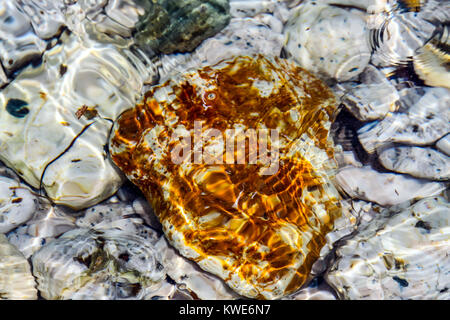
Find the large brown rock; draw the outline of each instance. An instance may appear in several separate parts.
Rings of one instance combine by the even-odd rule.
[[[333,228],[333,221],[340,213],[338,202],[339,195],[331,182],[334,170],[333,145],[327,137],[336,104],[332,93],[319,79],[285,59],[257,57],[241,57],[185,74],[175,74],[163,84],[152,88],[135,108],[123,113],[113,128],[110,149],[113,161],[143,191],[154,208],[169,242],[186,257],[195,261],[203,269],[219,276],[235,291],[247,297],[269,299],[278,298],[299,288],[307,279],[312,266],[325,242],[324,236]],[[200,145],[196,139],[203,138],[203,159],[199,159]],[[235,149],[227,154],[230,145],[227,141],[236,138]],[[251,131],[258,134],[258,145],[253,146]],[[245,139],[244,131],[250,137],[247,144],[240,145]],[[233,133],[225,130],[241,128]],[[268,162],[264,155],[270,155]]]

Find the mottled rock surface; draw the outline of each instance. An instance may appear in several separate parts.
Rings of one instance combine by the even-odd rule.
[[[185,256],[197,262],[201,268],[219,276],[233,289],[243,296],[268,299],[280,297],[298,288],[306,279],[312,264],[317,258],[326,233],[331,230],[334,219],[339,215],[338,194],[330,182],[335,166],[332,143],[328,138],[332,115],[336,107],[332,93],[322,82],[286,59],[255,57],[241,57],[182,75],[176,74],[164,85],[154,87],[135,108],[122,114],[114,127],[110,147],[113,160],[135,184],[139,186],[153,206],[169,242]],[[241,160],[246,150],[233,150],[231,161],[225,163],[223,139],[211,139],[209,135],[214,127],[222,134],[229,129],[240,129],[227,135],[227,139],[245,140],[244,130],[255,128],[265,132],[259,145],[258,158],[251,163]],[[191,163],[192,150],[180,151],[185,142],[180,142],[178,134],[189,138],[197,131],[204,140],[204,162]],[[278,169],[274,161],[265,161],[268,143],[278,148],[271,151],[271,159],[280,161]],[[278,142],[270,142],[266,128],[280,132]],[[195,129],[195,121],[201,122],[204,129]],[[173,154],[183,158],[174,161]]]
[[[407,110],[393,114],[380,121],[370,123],[361,128],[358,132],[358,136],[362,145],[367,152],[372,153],[379,148],[386,146],[392,143],[399,143],[410,144],[420,146],[432,144],[450,132],[450,101],[450,89],[440,88],[427,88],[425,95],[417,102]]]
[[[386,209],[354,237],[346,241],[344,245],[337,250],[337,259],[326,277],[327,282],[335,289],[341,299],[436,299],[449,300],[450,272],[449,255],[450,251],[449,234],[449,203],[441,198],[426,198],[407,208]]]
[[[133,105],[143,83],[152,72],[129,51],[110,44],[105,45],[87,40],[83,41],[74,34],[66,34],[61,37],[62,44],[44,53],[42,65],[35,67],[29,66],[19,74],[13,82],[0,92],[0,159],[13,169],[28,183],[36,188],[44,188],[47,194],[55,203],[62,204],[78,209],[93,205],[107,198],[117,191],[123,180],[120,174],[108,158],[105,147],[113,120],[123,111]]]
[[[33,273],[37,280],[39,292],[46,299],[149,299],[153,296],[158,295],[158,291],[164,283],[165,275],[164,268],[159,262],[159,255],[154,248],[154,243],[159,239],[151,229],[142,227],[139,233],[133,234],[115,229],[97,230],[81,228],[67,232],[57,239],[44,246],[32,256]]]
[[[345,167],[336,176],[336,180],[341,189],[349,196],[355,198],[374,202],[384,206],[396,205],[412,199],[422,198],[432,196],[438,194],[447,187],[444,183],[432,182],[425,180],[416,179],[405,175],[390,173],[381,173],[374,170],[369,167],[358,168],[352,167]]]
[[[326,78],[333,78],[339,81],[346,81],[360,74],[368,64],[371,56],[371,52],[368,39],[368,31],[365,20],[359,15],[345,9],[316,2],[305,2],[295,10],[287,23],[285,28],[286,42],[286,50],[302,67],[312,72],[317,73]]]
[[[36,35],[33,30],[30,19],[24,12],[20,10],[14,1],[6,0],[0,0],[0,57],[1,63],[8,75],[21,66],[40,56],[48,44]]]
[[[228,26],[216,35],[204,41],[194,52],[186,54],[180,54],[164,55],[161,59],[160,75],[163,80],[174,71],[180,72],[184,72],[191,68],[198,68],[213,65],[223,60],[243,55],[252,55],[261,54],[265,56],[280,56],[283,45],[282,24],[279,20],[270,15],[260,15],[253,18],[232,18]]]
[[[28,187],[24,186],[12,179],[0,176],[0,233],[7,233],[32,218],[38,206],[36,197]]]
[[[450,179],[450,158],[444,154],[430,148],[426,148],[405,146],[400,146],[393,148],[387,149],[380,153],[379,158],[380,163],[386,168],[396,172],[409,174],[416,177],[434,180],[446,180]]]
[[[23,255],[13,245],[9,243],[5,235],[0,234],[0,300],[4,299],[17,300],[33,300],[37,299],[37,295],[36,284],[30,269],[30,265]]]
[[[66,212],[64,207],[52,205],[49,201],[39,197],[34,215],[29,221],[7,234],[8,240],[20,250],[27,259],[35,252],[47,243],[64,233],[75,228],[75,217],[76,213]]]
[[[361,121],[366,121],[380,119],[384,118],[388,113],[396,111],[396,103],[400,98],[400,97],[396,89],[380,71],[373,66],[369,65],[364,71],[360,78],[361,84],[359,84],[347,91],[341,100],[353,115]]]
[[[205,1],[193,0],[180,1],[162,0],[155,1],[140,1],[145,10],[145,13],[136,25],[136,31],[135,35],[136,43],[148,52],[169,54],[175,52],[181,52],[192,51],[204,40],[214,35],[226,26],[230,20],[230,16],[229,12],[230,8],[228,0],[209,0]]]

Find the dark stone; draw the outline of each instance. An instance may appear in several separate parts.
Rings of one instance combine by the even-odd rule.
[[[136,30],[134,36],[137,44],[150,54],[168,54],[176,52],[188,52],[192,51],[204,40],[215,35],[220,31],[229,23],[230,18],[230,6],[228,0],[187,0],[183,1],[175,0],[139,0],[138,3],[145,9],[145,13],[136,25]]]
[[[394,276],[393,279],[394,280],[401,286],[404,287],[408,287],[409,285],[408,281],[404,279],[400,278],[396,276]]]
[[[29,104],[28,103],[22,100],[18,99],[9,99],[6,106],[6,111],[13,116],[19,118],[23,118],[29,113],[29,109],[25,107]]]

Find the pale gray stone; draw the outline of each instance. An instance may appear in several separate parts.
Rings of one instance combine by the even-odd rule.
[[[139,233],[135,234],[116,229],[105,229],[101,231],[83,228],[76,229],[68,232],[44,246],[32,256],[33,273],[37,280],[39,292],[44,299],[150,299],[155,296],[159,296],[159,292],[165,285],[165,267],[159,263],[160,255],[155,249],[154,244],[159,238],[151,229],[142,227]]]
[[[358,137],[362,145],[367,152],[372,153],[379,148],[395,142],[420,146],[432,144],[450,132],[450,101],[450,89],[440,88],[428,88],[424,96],[404,113],[395,113],[381,120],[367,124],[358,131]]]
[[[36,197],[28,187],[22,185],[15,180],[5,177],[0,177],[0,233],[7,233],[32,218],[36,211],[38,206]]]
[[[406,146],[401,146],[397,147],[391,148],[385,150],[380,153],[379,158],[380,163],[386,168],[395,172],[404,173],[420,178],[435,180],[448,180],[450,177],[450,158],[447,156],[431,148],[426,148]]]
[[[21,66],[24,65],[40,55],[45,50],[47,43],[38,37],[34,32],[29,17],[21,11],[15,1],[5,0],[0,0],[0,59],[5,70],[9,74]]]
[[[425,180],[416,179],[406,175],[390,173],[380,173],[366,166],[362,168],[348,167],[341,169],[336,177],[337,183],[342,190],[351,197],[377,203],[382,206],[387,206],[399,204],[409,200],[424,198],[438,194],[447,187],[444,183],[432,182]]]
[[[327,78],[331,78],[341,81],[346,81],[362,73],[370,60],[371,52],[368,39],[369,34],[364,19],[357,13],[334,6],[331,6],[317,2],[306,2],[295,9],[285,27],[286,45],[286,50],[303,68]]]
[[[379,70],[374,67],[369,65],[361,76],[362,83],[351,89],[346,93],[342,99],[342,101],[355,117],[362,121],[366,121],[380,119],[384,118],[388,113],[396,111],[396,104],[400,97],[396,89]]]
[[[449,235],[449,216],[450,204],[441,197],[423,199],[410,207],[404,206],[385,210],[374,218],[372,222],[358,232],[353,238],[346,240],[343,246],[337,249],[336,254],[337,258],[325,278],[342,299],[422,299],[426,300],[433,299],[448,300],[450,296],[449,290],[450,284],[450,271],[449,256],[450,252]]]
[[[450,156],[450,134],[447,135],[441,139],[436,143],[436,147],[442,152]]]
[[[37,295],[36,284],[31,272],[30,265],[23,255],[13,245],[9,243],[5,235],[0,234],[0,300],[4,299],[15,300],[37,300]]]

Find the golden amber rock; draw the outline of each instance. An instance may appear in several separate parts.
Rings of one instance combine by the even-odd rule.
[[[153,87],[136,107],[123,113],[114,126],[110,143],[112,160],[144,193],[154,208],[168,240],[184,256],[194,261],[203,269],[220,277],[236,292],[247,297],[273,300],[298,289],[307,279],[312,266],[325,242],[325,236],[333,227],[333,222],[340,214],[339,195],[332,183],[335,166],[333,155],[333,145],[328,136],[336,104],[331,90],[311,74],[286,59],[258,57],[240,57],[184,74],[174,74],[161,85]]]

